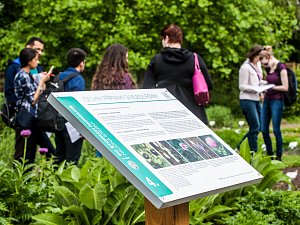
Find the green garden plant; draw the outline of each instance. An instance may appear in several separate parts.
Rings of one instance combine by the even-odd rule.
[[[221,220],[222,224],[233,225],[245,225],[254,224],[267,225],[271,224],[282,225],[287,224],[291,225],[295,225],[300,224],[300,192],[274,191],[270,189],[266,189],[265,191],[261,191],[257,189],[254,189],[246,195],[238,199],[238,203],[234,214]]]
[[[221,204],[221,199],[222,195],[220,194],[217,194],[195,200],[190,202],[189,205],[189,210],[190,216],[189,221],[191,225],[211,225],[216,224],[213,222],[215,218],[218,218],[223,216],[227,214],[234,209],[231,209],[233,208]]]
[[[247,141],[244,141],[241,146],[239,154],[259,172],[265,177],[258,184],[245,187],[207,197],[190,202],[190,224],[196,225],[197,224],[215,224],[225,224],[219,221],[224,221],[224,218],[229,218],[231,214],[237,210],[238,200],[242,197],[247,195],[253,191],[264,191],[272,188],[274,184],[282,181],[287,183],[291,185],[290,178],[281,171],[287,166],[282,162],[275,160],[271,160],[270,156],[265,156],[260,149],[257,153],[251,153]],[[268,221],[270,218],[258,213],[254,218],[257,219],[261,219],[261,221]],[[253,219],[248,221],[254,221]],[[268,224],[266,223],[260,223],[263,224]],[[250,213],[255,213],[251,211]]]
[[[218,127],[230,127],[232,126],[233,116],[230,109],[224,106],[216,105],[215,106],[211,106],[206,109],[206,113],[209,121],[215,121],[215,126]]]
[[[48,198],[51,196],[53,185],[48,185],[54,183],[55,183],[54,177],[50,175],[55,173],[52,164],[53,163],[50,159],[48,166],[29,164],[25,164],[25,159],[20,162],[15,160],[12,164],[0,161],[0,202],[5,203],[5,209],[0,213],[1,217],[7,220],[16,221],[20,224],[28,224],[31,222],[32,216],[44,211],[49,204]],[[42,177],[41,174],[45,174]]]
[[[70,165],[65,168],[65,163],[61,165],[56,173],[59,179],[59,184],[54,186],[55,192],[53,201],[54,207],[49,207],[46,213],[40,214],[33,217],[37,224],[54,224],[59,222],[59,224],[68,224],[69,220],[74,224],[91,225],[102,224],[100,225],[113,224],[137,224],[144,221],[143,196],[109,163],[104,158],[88,159],[81,169],[74,165]]]
[[[282,170],[287,167],[287,165],[280,161],[274,160],[271,159],[271,157],[264,154],[261,148],[255,153],[251,153],[248,144],[246,141],[242,143],[240,150],[240,155],[249,163],[262,175],[263,175],[263,179],[261,181],[257,186],[258,190],[262,191],[268,188],[272,188],[274,184],[278,183],[279,182],[285,182],[291,185],[291,182],[289,177],[284,174]]]

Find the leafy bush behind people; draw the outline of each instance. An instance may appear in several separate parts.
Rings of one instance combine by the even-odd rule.
[[[215,106],[211,106],[206,109],[206,113],[209,121],[215,121],[215,125],[216,127],[220,127],[224,126],[226,127],[230,127],[232,126],[232,122],[234,118],[232,114],[230,109],[224,106],[216,105]]]

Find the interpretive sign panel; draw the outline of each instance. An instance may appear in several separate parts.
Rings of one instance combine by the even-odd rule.
[[[168,207],[213,194],[256,183],[260,181],[262,176],[194,115],[172,95],[165,89],[146,89],[141,90],[116,90],[54,93],[49,96],[48,100],[70,123],[81,134],[105,157],[154,205],[158,208]]]

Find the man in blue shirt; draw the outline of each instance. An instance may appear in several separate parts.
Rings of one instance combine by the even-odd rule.
[[[62,80],[66,77],[75,73],[77,75],[69,80],[64,86],[64,91],[68,92],[75,91],[85,91],[85,83],[84,79],[80,73],[84,71],[86,54],[82,49],[77,48],[73,48],[68,51],[67,56],[67,60],[68,68],[60,74],[60,80]],[[56,163],[59,164],[65,160],[68,162],[73,162],[77,165],[81,154],[81,150],[83,142],[82,138],[77,139],[74,143],[72,141],[65,125],[64,130],[55,132],[56,153],[57,159]]]

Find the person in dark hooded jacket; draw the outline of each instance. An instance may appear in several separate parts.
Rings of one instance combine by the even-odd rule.
[[[167,88],[170,93],[172,94],[205,124],[208,124],[208,122],[204,107],[199,105],[195,102],[194,97],[192,78],[194,73],[194,56],[193,52],[181,47],[183,39],[183,33],[181,28],[174,24],[170,24],[163,29],[161,33],[161,37],[163,49],[162,51],[153,57],[147,69],[144,79],[143,88]],[[198,53],[198,58],[201,70],[205,78],[209,90],[212,90],[212,81],[204,61]]]

